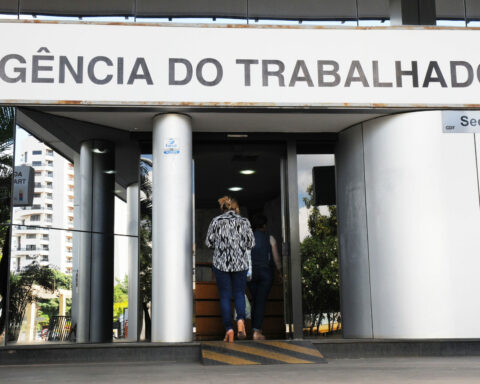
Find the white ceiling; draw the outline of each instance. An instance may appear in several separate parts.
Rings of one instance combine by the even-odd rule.
[[[305,111],[285,112],[279,111],[273,112],[251,112],[245,109],[245,112],[191,112],[185,113],[192,117],[193,131],[198,132],[338,132],[355,124],[387,114],[386,112],[378,112],[374,113],[369,111],[364,113],[334,112],[330,111],[318,112]],[[152,118],[161,112],[157,111],[130,111],[124,109],[117,111],[72,110],[49,112],[56,115],[128,131],[137,132],[152,130]]]

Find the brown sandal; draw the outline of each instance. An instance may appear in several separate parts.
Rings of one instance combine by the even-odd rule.
[[[245,324],[245,323],[243,319],[239,319],[237,322],[237,338],[242,340],[247,338],[246,337]]]
[[[233,343],[234,341],[234,333],[233,329],[229,329],[226,333],[225,335],[224,342]]]

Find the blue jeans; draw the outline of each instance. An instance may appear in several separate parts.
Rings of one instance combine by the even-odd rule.
[[[231,272],[224,272],[212,267],[214,272],[219,294],[222,318],[226,331],[233,329],[232,318],[231,304],[232,290],[237,316],[237,320],[241,319],[245,320],[246,315],[245,292],[247,271]]]
[[[273,283],[273,270],[269,267],[257,267],[253,266],[252,271],[252,280],[247,284],[252,297],[252,327],[254,331],[261,331],[268,296]]]

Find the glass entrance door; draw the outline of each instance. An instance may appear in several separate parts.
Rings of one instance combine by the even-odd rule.
[[[244,140],[221,140],[217,142],[210,140],[194,142],[195,180],[195,272],[195,327],[197,340],[214,339],[222,338],[224,334],[218,297],[218,291],[211,268],[212,251],[205,246],[206,233],[211,220],[220,213],[217,199],[225,195],[232,196],[238,200],[242,217],[246,217],[252,222],[255,216],[262,214],[267,217],[267,233],[275,238],[280,253],[285,255],[286,243],[285,198],[282,185],[285,181],[282,162],[283,145],[255,143]],[[266,306],[262,329],[266,337],[270,339],[285,338],[285,318],[286,314],[284,298],[286,282],[276,273]],[[246,293],[250,303],[247,313],[252,311],[252,296],[248,289]],[[251,337],[251,321],[247,319],[248,336]]]

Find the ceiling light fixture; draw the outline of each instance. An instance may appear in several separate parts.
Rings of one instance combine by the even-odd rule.
[[[117,172],[114,170],[105,170],[104,173],[107,174],[114,174]]]
[[[108,152],[108,149],[104,148],[93,148],[92,151],[93,153],[100,154],[104,154]]]
[[[227,189],[230,191],[235,192],[237,192],[243,190],[243,188],[241,187],[231,187]]]
[[[244,169],[246,170],[242,170],[238,173],[245,175],[251,175],[256,173],[256,171],[251,169]]]

